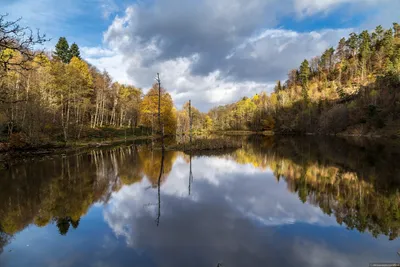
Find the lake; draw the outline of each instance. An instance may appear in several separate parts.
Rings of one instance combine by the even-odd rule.
[[[400,150],[391,143],[370,140],[308,137],[296,138],[279,138],[254,136],[237,138],[243,145],[242,149],[189,155],[182,152],[166,151],[163,156],[161,151],[152,149],[151,144],[131,144],[66,154],[23,159],[0,169],[0,267],[20,266],[91,266],[95,267],[116,266],[191,266],[195,267],[236,266],[368,266],[372,262],[399,262],[400,241],[398,237],[400,226]]]

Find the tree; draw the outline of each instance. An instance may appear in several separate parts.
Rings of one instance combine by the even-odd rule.
[[[79,59],[81,59],[80,55],[80,51],[78,45],[75,43],[73,43],[70,48],[69,54],[71,55],[68,55],[72,58],[75,57]]]
[[[34,47],[41,45],[48,41],[48,39],[38,31],[35,36],[30,28],[21,26],[19,24],[20,19],[13,21],[6,21],[7,15],[0,15],[0,67],[3,72],[0,72],[0,79],[8,70],[14,70],[18,71],[23,70],[27,70],[30,68],[29,64],[34,58],[36,54],[33,50]],[[9,55],[20,55],[19,60],[14,60],[14,57]]]
[[[74,119],[74,136],[79,139],[85,123],[86,115],[89,110],[90,106],[90,102],[88,100],[88,96],[90,96],[92,92],[93,78],[90,72],[89,67],[86,62],[83,61],[76,57],[73,57],[68,65],[66,69],[67,73],[67,79],[70,90],[70,105],[69,103],[71,109],[68,116],[73,115]]]
[[[205,128],[207,130],[211,130],[213,126],[213,122],[211,118],[209,117],[211,116],[206,115],[203,128]]]
[[[159,85],[155,84],[144,97],[140,105],[141,119],[141,124],[147,127],[152,128],[153,131],[157,132],[161,132],[162,129],[159,129],[157,118],[158,118],[158,86]],[[160,111],[160,117],[161,121],[164,126],[164,131],[166,135],[171,135],[176,133],[177,121],[176,114],[171,96],[164,90],[166,89],[161,88]]]
[[[69,218],[58,218],[56,222],[56,224],[58,228],[60,235],[65,235],[67,234],[70,227],[70,222]]]
[[[346,55],[346,50],[345,52],[346,46],[346,42],[345,38],[341,38],[338,44],[338,46],[336,50],[336,57],[339,62],[345,59]]]
[[[60,37],[58,42],[55,47],[54,56],[62,62],[66,64],[67,64],[70,62],[71,58],[71,53],[68,42],[65,37]]]
[[[280,93],[278,92],[282,91],[282,87],[281,82],[282,81],[278,80],[274,89],[275,93]]]
[[[370,42],[371,44],[370,37],[368,31],[363,31],[360,35],[359,37],[360,41],[359,50],[360,48],[360,52],[361,72],[361,79],[363,80],[365,77],[367,66],[367,61],[368,63],[370,57],[371,51]]]
[[[306,88],[307,88],[308,84],[308,83],[310,72],[309,64],[307,60],[304,60],[301,64],[300,69],[299,76],[301,80],[302,86]]]
[[[358,37],[356,33],[351,33],[349,38],[346,43],[349,49],[350,53],[352,57],[355,57],[358,52]]]
[[[397,23],[393,23],[394,37],[395,38],[400,38],[400,25]]]

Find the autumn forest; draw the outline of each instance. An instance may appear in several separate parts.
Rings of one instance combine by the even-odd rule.
[[[395,22],[390,30],[379,26],[372,32],[353,33],[347,38],[342,38],[336,47],[329,48],[320,56],[304,60],[298,69],[290,70],[286,81],[278,81],[272,93],[263,92],[228,105],[216,107],[204,113],[192,106],[189,113],[189,101],[178,111],[167,88],[158,87],[157,83],[150,89],[114,82],[106,71],[99,70],[81,58],[78,44],[69,44],[67,38],[61,37],[52,51],[36,50],[49,40],[44,36],[20,25],[18,21],[9,21],[7,16],[0,16],[0,145],[0,149],[34,147],[53,142],[66,143],[99,138],[103,139],[124,136],[154,135],[162,132],[166,135],[185,134],[191,130],[197,134],[212,131],[239,131],[273,132],[279,134],[307,133],[326,134],[370,135],[396,136],[400,135],[400,25]],[[158,123],[158,106],[162,124]]]

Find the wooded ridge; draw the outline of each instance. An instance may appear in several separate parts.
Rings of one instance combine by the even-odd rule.
[[[7,21],[7,16],[0,16],[0,149],[34,147],[53,142],[65,143],[97,138],[102,139],[119,136],[164,134],[171,135],[189,133],[191,125],[194,134],[210,131],[272,131],[276,133],[308,133],[400,136],[400,25],[395,22],[390,30],[379,26],[371,33],[366,30],[360,33],[351,33],[349,37],[340,39],[337,48],[329,48],[321,55],[302,62],[299,68],[291,70],[285,83],[278,81],[272,93],[263,92],[250,98],[246,97],[232,104],[216,107],[204,114],[191,105],[189,120],[189,102],[180,110],[176,110],[171,96],[164,87],[160,89],[156,83],[145,95],[141,88],[114,82],[108,73],[97,69],[81,58],[79,47],[76,43],[70,45],[65,37],[60,38],[53,52],[37,51],[37,45],[47,42],[46,35],[35,35],[27,28],[19,26],[19,21]],[[159,94],[160,98],[160,124],[158,116]]]

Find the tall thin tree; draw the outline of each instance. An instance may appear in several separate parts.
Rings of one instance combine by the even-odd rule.
[[[158,72],[156,80],[158,84],[158,116],[159,130],[161,131],[161,135],[162,149],[164,152],[164,128],[161,121],[161,82],[160,77]]]

